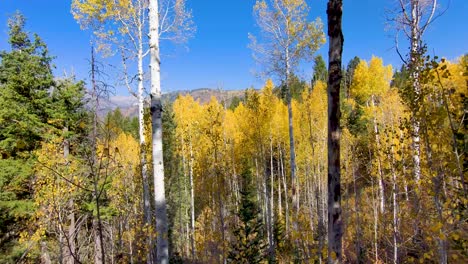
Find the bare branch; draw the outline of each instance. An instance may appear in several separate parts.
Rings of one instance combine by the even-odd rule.
[[[395,34],[395,39],[394,37],[395,43],[395,48],[397,53],[404,64],[406,65],[408,64],[406,60],[403,57],[399,50],[398,39],[398,34]]]
[[[127,60],[123,51],[121,51],[122,62],[123,66],[123,71],[125,83],[128,90],[130,94],[137,98],[138,97],[135,91],[134,92],[131,86],[131,81],[129,81],[128,74],[127,66],[126,61]]]

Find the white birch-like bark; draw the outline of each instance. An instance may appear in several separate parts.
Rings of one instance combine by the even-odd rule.
[[[292,95],[290,89],[290,70],[289,51],[288,47],[285,52],[286,56],[285,62],[286,66],[286,78],[285,82],[287,93],[287,98],[288,120],[289,135],[290,155],[290,164],[291,178],[292,198],[292,202],[294,214],[293,228],[297,231],[298,225],[297,226],[298,208],[297,190],[296,171],[295,149],[294,136],[293,120],[292,105]]]
[[[162,110],[161,93],[160,70],[159,25],[159,15],[158,0],[150,0],[149,5],[149,23],[150,31],[149,35],[150,41],[150,61],[151,83],[151,105],[152,135],[152,143],[154,187],[156,230],[157,239],[156,242],[156,264],[166,264],[169,262],[168,241],[168,226],[165,191],[163,158],[162,125]]]
[[[421,92],[419,77],[419,65],[417,61],[417,55],[419,51],[420,39],[419,31],[419,26],[418,5],[419,0],[411,0],[411,39],[410,43],[411,47],[410,58],[410,66],[412,69],[413,89],[414,89],[416,100],[418,100]],[[420,132],[419,134],[420,126],[420,120],[413,115],[412,119],[413,131],[413,147],[414,151],[413,155],[414,169],[414,175],[418,189],[421,176],[420,159]]]
[[[378,227],[379,229],[378,223],[379,225],[378,212],[377,200],[375,197],[379,195],[375,194],[374,193],[374,184],[372,181],[372,198],[374,222],[374,249],[375,263],[378,263],[379,258],[378,249]]]
[[[282,217],[283,212],[282,211],[282,197],[281,192],[282,194],[281,185],[281,168],[279,151],[279,142],[278,145],[278,150],[277,169],[277,180],[278,188],[277,186],[278,200],[277,204],[278,208],[278,218],[281,219]]]
[[[399,228],[398,201],[398,191],[399,193],[396,174],[394,166],[394,164],[393,145],[391,148],[391,168],[393,184],[392,196],[393,208],[393,246],[394,250],[393,255],[393,263],[396,264],[398,263],[398,248]]]
[[[189,144],[190,152],[189,170],[190,186],[190,208],[191,212],[190,217],[191,215],[191,221],[190,240],[191,248],[192,260],[196,260],[196,255],[195,240],[194,242],[195,236],[195,215],[194,194],[194,188],[193,171],[193,167],[194,157],[192,143],[191,136],[190,138]]]
[[[140,163],[142,176],[143,194],[143,203],[144,223],[147,228],[151,227],[152,218],[151,211],[150,183],[146,155],[146,148],[145,127],[144,114],[145,110],[144,93],[145,92],[144,85],[144,76],[143,61],[144,57],[143,50],[143,32],[142,23],[138,23],[138,47],[137,56],[138,74],[137,72],[138,80],[138,89],[137,93],[138,105],[138,121],[139,127]],[[152,258],[151,249],[153,246],[153,239],[151,235],[147,237],[147,242],[149,250],[147,253],[147,263],[151,263]],[[141,12],[142,7],[140,7],[138,12]]]
[[[285,174],[284,167],[283,153],[281,145],[279,146],[280,150],[280,154],[281,168],[281,176],[283,183],[283,187],[285,194],[285,199],[284,197],[285,203],[285,220],[286,232],[286,236],[289,236],[289,228],[290,224],[289,219],[289,206],[288,195],[287,183]]]
[[[378,181],[379,191],[379,196],[380,212],[383,214],[385,210],[385,201],[384,182],[382,168],[382,164],[380,156],[377,152],[375,155],[377,159],[377,168],[379,177]],[[375,97],[373,94],[371,97],[371,105],[374,110],[373,126],[375,137],[376,144],[377,148],[377,151],[380,151],[381,147],[380,141],[380,137],[376,117],[376,113],[377,115],[375,108],[376,106],[375,101]]]
[[[420,77],[419,73],[421,66],[418,58],[420,55],[422,37],[427,28],[437,16],[435,16],[438,3],[438,0],[399,0],[399,14],[394,21],[396,21],[398,30],[403,30],[410,43],[410,49],[408,66],[411,72],[412,83],[414,95],[414,99],[417,105],[420,101],[421,92]],[[417,110],[413,109],[413,116],[411,117],[412,129],[412,135],[414,175],[417,191],[419,191],[419,184],[421,177],[421,164],[420,133],[420,126],[421,126],[419,118],[415,116]],[[397,46],[397,53],[401,56],[399,52]]]

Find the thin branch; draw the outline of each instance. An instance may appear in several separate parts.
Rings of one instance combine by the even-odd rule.
[[[128,71],[126,62],[127,58],[126,59],[125,55],[123,51],[121,51],[122,61],[124,73],[124,77],[125,83],[130,94],[134,96],[134,97],[138,97],[136,93],[137,92],[134,92],[131,86],[131,81],[129,81],[128,75]],[[133,78],[132,79],[133,81]]]
[[[75,183],[64,176],[60,173],[54,169],[48,166],[40,161],[36,161],[44,167],[48,169],[55,174],[66,181],[67,182],[71,184],[76,187],[89,192],[93,192],[85,187],[84,187],[79,184]]]
[[[398,39],[398,34],[396,34],[395,37],[395,48],[397,53],[402,61],[405,65],[408,65],[408,63],[403,57],[399,50]]]

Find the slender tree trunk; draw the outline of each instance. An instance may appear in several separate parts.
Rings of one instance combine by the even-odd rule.
[[[293,222],[293,227],[296,232],[298,228],[297,222],[298,210],[297,188],[296,171],[295,149],[294,136],[293,122],[292,101],[292,95],[290,89],[290,74],[289,57],[288,59],[289,54],[287,49],[286,56],[286,79],[287,101],[288,114],[289,134],[290,156],[291,183],[292,197],[292,204],[294,213]]]
[[[319,250],[318,255],[319,259],[319,263],[321,263],[323,258],[323,254],[322,254],[325,242],[326,230],[325,223],[324,218],[325,220],[325,214],[324,205],[322,201],[323,191],[322,193],[321,180],[321,172],[319,164],[317,167],[317,174],[316,191],[315,189],[316,195],[317,210],[318,224],[318,228],[317,235],[318,233]]]
[[[278,217],[281,218],[282,216],[282,197],[281,192],[282,194],[281,185],[281,164],[279,152],[280,152],[279,147],[280,147],[278,143],[278,150],[277,169],[277,176],[278,191],[277,189],[278,195]]]
[[[161,97],[160,74],[160,59],[159,36],[159,17],[158,0],[149,0],[150,56],[151,88],[151,106],[152,132],[152,144],[154,184],[155,206],[156,230],[157,237],[156,246],[156,264],[167,264],[169,260],[168,231],[168,224],[166,208],[165,185],[163,158],[162,125],[162,106]]]
[[[378,180],[379,192],[379,196],[380,212],[383,214],[385,210],[385,201],[384,182],[383,175],[381,158],[378,152],[379,152],[381,148],[379,131],[377,121],[375,115],[376,117],[375,104],[375,97],[373,94],[371,97],[371,104],[374,109],[373,127],[374,129],[376,145],[377,147],[375,155],[377,160],[377,166],[379,178]]]
[[[363,249],[361,243],[362,232],[360,214],[360,209],[361,199],[360,190],[357,185],[357,179],[356,170],[354,167],[354,163],[352,167],[353,181],[354,195],[355,195],[354,199],[355,199],[354,203],[355,219],[355,228],[356,236],[355,243],[356,251],[357,263],[364,263],[363,254]]]
[[[190,240],[192,259],[194,262],[196,258],[196,251],[194,239],[195,233],[195,215],[194,194],[194,190],[193,169],[193,165],[194,159],[192,143],[191,136],[190,139],[189,143],[190,153],[189,169],[190,187],[190,201],[191,219]]]
[[[378,195],[374,187],[374,182],[372,179],[372,197],[373,215],[374,241],[374,254],[375,258],[374,263],[378,263],[379,259],[378,239],[379,222]]]
[[[64,263],[64,242],[64,231],[61,224],[59,224],[59,238],[58,236],[59,247],[58,262],[60,263]],[[62,223],[62,220],[60,215],[59,213],[58,219],[59,223]],[[44,243],[43,241],[43,245],[46,245],[45,241]],[[45,252],[48,256],[48,252],[46,251]],[[46,249],[45,247],[44,249]]]
[[[420,41],[420,31],[419,20],[421,15],[418,11],[419,0],[411,0],[411,23],[410,56],[410,64],[414,93],[416,103],[420,100],[421,89],[420,84],[419,72],[420,66],[419,67],[418,57]],[[420,162],[420,123],[419,119],[414,115],[417,113],[413,113],[412,121],[413,131],[413,149],[414,175],[417,187],[419,190],[419,183],[421,175]]]
[[[95,244],[94,242],[95,252],[95,264],[100,264],[105,263],[105,253],[104,249],[103,240],[102,224],[100,212],[100,200],[99,181],[99,172],[97,167],[96,169],[97,161],[97,144],[98,118],[97,114],[99,103],[98,88],[96,80],[96,63],[95,59],[94,46],[91,46],[91,78],[93,93],[94,108],[93,111],[93,125],[91,139],[92,144],[91,159],[91,177],[93,181],[93,187],[92,196],[96,206],[96,217],[93,216],[92,225],[94,236]]]
[[[285,203],[285,220],[286,232],[286,236],[289,236],[290,227],[289,216],[289,207],[288,194],[287,183],[285,175],[284,167],[284,163],[282,147],[280,145],[280,151],[281,171],[281,176],[283,183],[283,187],[285,194],[285,199],[284,197]]]
[[[328,82],[328,179],[328,263],[341,263],[342,259],[342,237],[343,233],[342,226],[341,192],[340,165],[340,87],[342,76],[341,64],[344,39],[341,26],[342,16],[342,0],[329,0],[327,8],[328,22],[329,50],[329,64],[328,69],[329,73]]]
[[[75,235],[76,229],[75,219],[74,208],[74,203],[73,199],[70,199],[69,204],[70,209],[71,211],[69,215],[70,223],[68,230],[69,250],[66,263],[69,264],[73,264],[75,263],[76,251]]]
[[[75,262],[74,256],[76,251],[75,234],[75,222],[74,205],[74,201],[72,197],[68,202],[68,208],[70,211],[68,218],[70,222],[68,229],[68,236],[67,243],[68,251],[65,256],[64,263],[69,264],[74,264]],[[68,128],[66,125],[63,129],[64,134],[63,149],[63,154],[66,166],[69,166],[68,158],[70,150],[70,143],[67,137]]]
[[[44,240],[40,242],[41,250],[41,264],[50,264],[52,263],[50,257],[49,253],[48,252],[47,246]]]
[[[96,264],[100,264],[105,263],[103,255],[104,256],[102,248],[103,246],[100,234],[101,232],[101,228],[100,230],[99,224],[97,219],[93,219],[92,223],[94,235],[94,241],[95,239],[94,248],[95,252],[94,263]]]
[[[393,208],[393,254],[393,263],[396,264],[398,263],[398,249],[399,229],[399,220],[398,209],[399,211],[398,204],[398,191],[399,193],[396,174],[394,166],[394,164],[393,145],[391,148],[391,169],[393,184],[392,196]]]
[[[138,117],[139,129],[140,159],[140,163],[142,176],[143,194],[143,206],[144,222],[146,230],[149,230],[152,222],[150,194],[150,183],[148,175],[148,167],[146,157],[146,140],[145,136],[144,105],[144,81],[143,58],[142,33],[142,29],[140,27],[139,29],[138,66]],[[151,263],[152,259],[151,250],[153,247],[153,239],[151,233],[147,232],[148,236],[146,238],[149,250],[147,254],[147,263]]]
[[[273,168],[273,144],[272,139],[270,134],[270,162],[269,167],[270,165],[269,173],[266,178],[265,186],[270,188],[265,191],[270,194],[266,196],[268,197],[267,202],[268,223],[269,247],[269,256],[271,260],[275,260],[275,256],[274,233],[274,226],[273,228],[274,222],[274,206],[273,202],[274,200],[273,185],[274,187],[273,177],[274,173]],[[267,184],[268,182],[268,177],[269,175],[269,184]]]

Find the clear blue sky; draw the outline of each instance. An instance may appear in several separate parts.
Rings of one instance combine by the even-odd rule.
[[[259,88],[262,83],[251,74],[255,67],[248,45],[247,34],[258,32],[251,14],[255,0],[210,1],[206,0],[188,0],[188,6],[192,9],[197,30],[195,36],[187,45],[188,49],[174,49],[163,46],[162,81],[163,91],[180,90],[222,86],[226,89],[242,89],[252,86]],[[0,0],[0,50],[8,49],[6,19],[18,9],[27,17],[27,30],[39,34],[49,46],[51,54],[55,56],[56,74],[61,75],[65,72],[75,72],[78,78],[87,80],[90,32],[81,30],[70,13],[70,1],[62,0]],[[391,7],[395,0],[345,0],[343,24],[345,37],[344,58],[345,65],[355,55],[367,60],[373,55],[383,57],[385,63],[398,66],[402,64],[393,48],[393,39],[385,29],[385,10]],[[451,0],[450,9],[428,29],[425,37],[430,49],[440,56],[454,59],[468,51],[468,0]],[[326,23],[326,0],[307,1],[311,9],[310,18],[320,16]],[[311,75],[311,63],[305,65],[299,74],[305,78]],[[326,59],[328,46],[324,45],[318,52]],[[119,88],[116,93],[126,94],[125,89]],[[117,60],[110,61],[115,64],[120,65]],[[404,53],[407,49],[402,47]],[[442,3],[446,5],[447,0]]]

